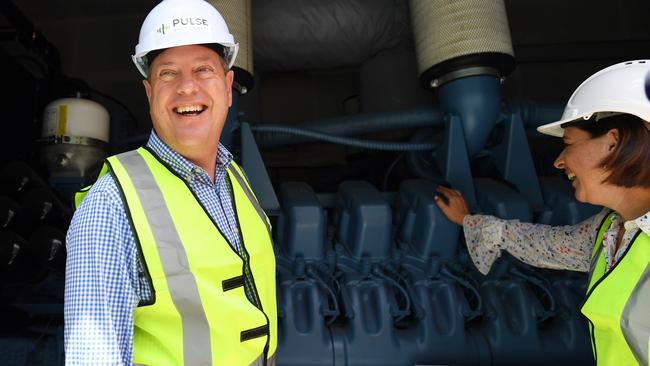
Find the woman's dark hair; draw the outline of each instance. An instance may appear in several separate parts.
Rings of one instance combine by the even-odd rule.
[[[634,115],[626,114],[619,114],[596,121],[592,120],[567,124],[566,128],[572,126],[588,132],[593,139],[604,135],[612,129],[618,130],[619,136],[618,144],[610,154],[602,161],[600,166],[611,173],[604,182],[623,187],[650,187],[650,131],[646,126],[647,122]]]

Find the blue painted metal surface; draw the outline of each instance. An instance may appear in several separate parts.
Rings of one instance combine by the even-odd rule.
[[[265,167],[264,163],[249,126],[247,123],[241,123],[241,153],[242,165],[252,189],[255,193],[260,204],[267,214],[274,216],[280,213],[280,208],[278,200]]]
[[[233,151],[233,144],[235,140],[236,136],[236,131],[240,128],[239,113],[239,100],[240,96],[238,91],[233,88],[232,93],[232,102],[231,106],[228,110],[228,112],[220,137],[220,142],[227,148],[231,151]]]
[[[326,248],[325,244],[326,236],[326,229],[325,214],[312,188],[304,182],[287,182],[280,185],[279,190],[282,203],[282,213],[278,218],[274,232],[276,241],[283,256],[293,259],[301,257],[307,260],[320,260],[325,258]]]
[[[560,120],[565,108],[564,103],[523,100],[507,100],[505,103],[508,115],[515,114],[519,115],[526,126],[533,128],[535,128],[541,125],[555,121]]]
[[[473,157],[483,148],[492,129],[498,119],[501,105],[500,81],[498,77],[489,75],[480,75],[456,79],[442,85],[439,89],[438,97],[442,111],[459,116],[462,122],[468,154]]]
[[[339,306],[336,294],[337,287],[333,274],[333,265],[327,265],[325,244],[326,226],[324,211],[311,187],[304,183],[294,182],[282,184],[279,189],[282,202],[282,212],[277,221],[275,236],[277,244],[278,294],[279,344],[291,346],[278,348],[278,365],[332,365],[332,342],[329,325],[339,316]]]
[[[341,286],[340,293],[345,315],[340,322],[332,324],[335,365],[395,365],[408,364],[413,355],[405,353],[402,344],[409,341],[409,337],[400,337],[398,326],[413,314],[412,299],[404,284],[387,263],[390,258],[392,213],[389,204],[377,190],[366,182],[351,181],[340,184],[337,202],[337,232],[335,247],[337,254],[337,270],[341,273],[340,280]],[[381,350],[376,352],[367,352],[372,349]]]
[[[467,259],[466,249],[459,245],[460,229],[445,218],[433,201],[436,185],[444,183],[462,191],[476,211],[505,218],[561,224],[575,223],[594,212],[594,208],[576,202],[568,185],[548,177],[537,180],[520,117],[512,115],[504,121],[504,137],[501,143],[486,153],[498,168],[493,178],[473,177],[460,118],[450,114],[445,121],[444,140],[433,156],[441,175],[436,182],[417,180],[403,181],[395,197],[381,192],[367,182],[351,181],[342,183],[332,206],[322,207],[316,194],[304,183],[281,184],[280,193],[283,211],[276,224],[278,247],[280,329],[279,360],[288,365],[387,365],[442,364],[449,365],[592,364],[586,325],[578,309],[584,292],[585,275],[566,272],[536,270],[506,254],[496,262],[488,276],[480,276]]]
[[[527,140],[526,135],[522,121],[518,114],[512,114],[503,122],[505,129],[502,143],[493,149],[493,155],[496,165],[504,179],[514,184],[531,205],[534,211],[540,211],[544,205],[542,194]]]
[[[482,209],[484,213],[507,219],[517,219],[523,222],[532,222],[533,215],[533,211],[525,196],[503,183],[499,183],[493,179],[487,178],[477,178],[475,181],[479,205]]]
[[[332,365],[333,349],[331,332],[326,324],[338,316],[338,310],[332,301],[336,301],[332,291],[322,284],[322,280],[312,267],[301,273],[299,264],[297,271],[290,271],[284,266],[278,264],[278,287],[277,291],[278,307],[279,338],[278,359],[278,365]]]
[[[461,191],[467,202],[475,212],[477,205],[474,187],[463,129],[460,118],[453,115],[448,115],[445,120],[445,133],[443,143],[434,153],[435,160],[439,169],[442,174],[445,181],[449,183],[452,187]]]
[[[348,255],[356,259],[364,257],[375,259],[387,258],[390,250],[390,233],[392,214],[389,204],[377,190],[368,183],[361,181],[349,181],[341,184],[339,188],[339,197],[337,201],[338,214],[337,219],[337,240]]]
[[[446,261],[453,260],[456,255],[459,232],[459,227],[447,219],[431,198],[436,195],[436,184],[422,180],[407,180],[402,183],[395,203],[397,230],[395,237],[400,246],[404,247],[417,257],[422,259],[435,258]]]

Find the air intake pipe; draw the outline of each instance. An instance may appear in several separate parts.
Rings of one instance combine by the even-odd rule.
[[[498,119],[501,99],[500,90],[500,82],[502,77],[510,73],[514,68],[514,57],[505,7],[503,0],[458,0],[454,1],[432,0],[411,0],[411,16],[421,85],[426,88],[438,88],[440,106],[444,112],[458,115],[462,121],[469,156],[476,155],[483,147],[494,125]]]

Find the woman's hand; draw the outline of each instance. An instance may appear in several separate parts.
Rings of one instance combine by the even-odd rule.
[[[438,184],[436,190],[438,193],[434,196],[434,200],[443,213],[445,214],[450,221],[462,226],[463,220],[466,215],[470,214],[469,208],[461,193],[457,190],[451,189]],[[445,202],[444,198],[440,197],[440,194],[444,195],[447,199],[448,202]]]

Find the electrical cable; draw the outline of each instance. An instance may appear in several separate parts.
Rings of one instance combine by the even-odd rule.
[[[328,326],[334,323],[334,322],[340,313],[339,305],[335,294],[332,290],[318,275],[310,265],[306,271],[307,275],[315,281],[320,287],[324,289],[332,300],[332,304],[335,308],[330,310],[333,313],[329,314],[323,314],[330,317],[326,321]]]
[[[402,320],[406,318],[411,312],[411,300],[407,290],[399,284],[399,282],[391,278],[375,267],[373,268],[372,273],[391,284],[399,290],[404,298],[405,302],[405,306],[404,309],[400,309],[398,304],[398,309],[395,310],[398,312],[396,319],[395,317],[394,323],[398,323]]]
[[[393,160],[387,169],[385,174],[384,175],[383,183],[382,188],[383,186],[383,191],[387,191],[388,179],[390,175],[390,174],[399,161],[400,159],[404,157],[404,152],[402,152]]]

